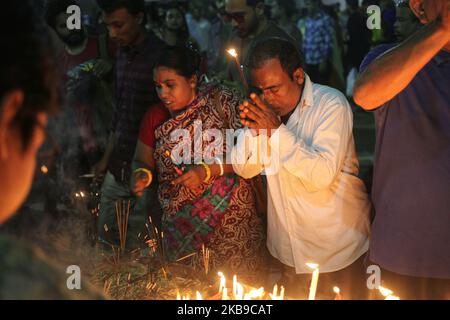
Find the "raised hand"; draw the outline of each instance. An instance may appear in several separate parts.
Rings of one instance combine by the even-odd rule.
[[[256,95],[253,93],[250,95],[251,101],[245,101],[241,104],[240,109],[240,113],[241,123],[251,129],[255,129],[259,134],[261,129],[267,130],[267,134],[270,138],[271,130],[275,130],[279,128],[281,124],[281,121],[275,111],[271,108]]]

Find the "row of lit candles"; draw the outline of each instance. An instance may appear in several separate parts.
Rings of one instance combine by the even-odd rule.
[[[222,300],[262,300],[266,294],[263,287],[256,289],[251,289],[249,292],[245,293],[244,286],[237,281],[237,275],[233,276],[233,282],[232,292],[229,293],[228,289],[226,286],[226,278],[222,272],[217,272],[220,279],[218,296],[220,296]],[[306,266],[313,270],[312,275],[311,284],[310,286],[308,300],[315,300],[319,276],[319,265],[314,263],[307,263]],[[271,300],[284,300],[285,289],[282,285],[279,289],[276,283],[271,293],[268,294]],[[380,293],[385,297],[385,300],[399,300],[399,297],[393,295],[393,291],[389,289],[380,286],[379,289]],[[335,300],[343,300],[339,287],[334,286],[333,290],[335,294]],[[182,295],[177,291],[177,300],[190,300],[190,295]],[[196,294],[196,300],[203,300],[202,294],[197,291]]]

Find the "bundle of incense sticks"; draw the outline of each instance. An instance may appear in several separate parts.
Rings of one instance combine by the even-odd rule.
[[[149,217],[149,221],[150,225],[146,223],[147,230],[149,234],[147,235],[151,238],[148,242],[152,240],[156,241],[156,253],[158,254],[162,269],[165,278],[167,278],[166,269],[166,263],[164,247],[164,233],[163,231],[159,232],[158,228],[155,226],[152,220],[152,217]]]
[[[119,236],[120,246],[122,253],[125,249],[128,223],[129,213],[130,215],[131,199],[126,202],[122,200],[120,200],[116,202],[116,214]]]
[[[205,270],[205,274],[208,275],[209,271],[210,252],[210,250],[208,248],[207,249],[203,243],[202,248],[202,253],[204,269]]]

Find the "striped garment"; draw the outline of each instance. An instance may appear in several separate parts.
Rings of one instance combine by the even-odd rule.
[[[116,106],[113,115],[111,128],[111,132],[115,133],[117,141],[113,152],[110,158],[108,170],[115,176],[116,180],[121,182],[128,181],[130,175],[131,163],[134,153],[139,133],[140,123],[149,107],[159,101],[154,87],[153,78],[152,67],[159,51],[164,47],[164,43],[152,33],[145,38],[144,42],[133,48],[124,48],[119,51],[116,67]]]

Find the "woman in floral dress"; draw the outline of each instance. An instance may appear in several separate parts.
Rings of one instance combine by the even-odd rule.
[[[197,54],[190,49],[181,47],[168,47],[160,56],[154,68],[154,79],[159,97],[171,114],[171,118],[155,130],[156,148],[153,154],[159,183],[158,196],[163,210],[162,225],[164,236],[165,253],[170,260],[175,261],[195,252],[201,252],[204,245],[210,252],[210,268],[245,277],[255,276],[264,264],[265,249],[265,232],[261,218],[256,213],[254,195],[249,181],[242,178],[235,174],[231,164],[226,163],[227,144],[226,129],[240,129],[239,98],[235,93],[226,88],[211,84],[199,85],[197,74],[200,60]],[[145,131],[145,123],[141,127]]]

